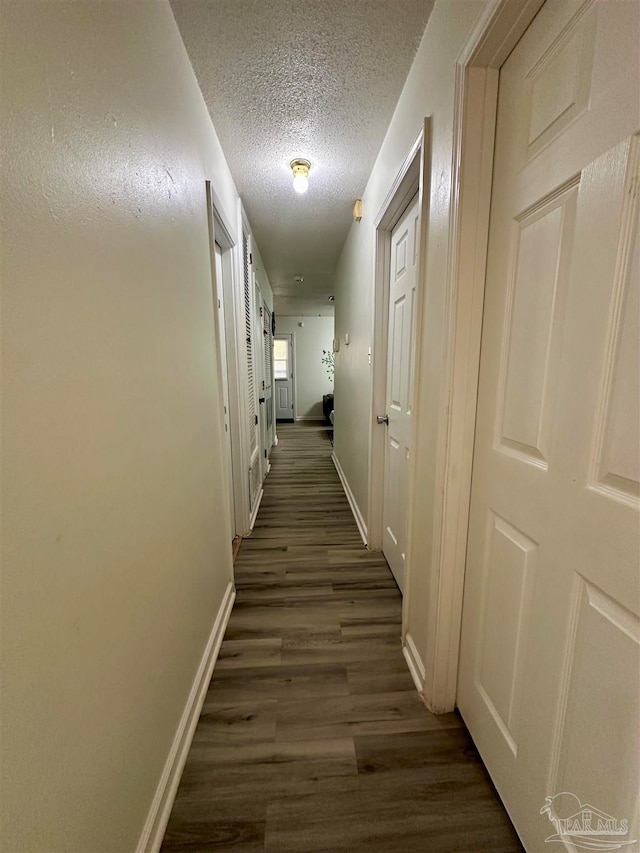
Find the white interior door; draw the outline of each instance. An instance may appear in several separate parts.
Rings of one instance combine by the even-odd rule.
[[[389,419],[386,428],[383,510],[383,551],[400,589],[403,590],[406,548],[406,530],[408,471],[410,453],[413,388],[415,316],[419,239],[419,203],[417,195],[395,226],[391,236],[386,395],[386,415]]]
[[[230,422],[230,405],[227,354],[224,290],[223,281],[222,254],[220,246],[215,243],[215,263],[217,288],[218,314],[218,335],[220,352],[224,415],[224,431],[225,465],[227,480],[227,485],[231,519],[234,533],[236,529],[235,520],[235,507],[232,460],[232,446]]]
[[[462,635],[458,705],[527,850],[539,853],[551,837],[567,850],[612,849],[614,844],[639,840],[638,814],[640,734],[639,683],[639,394],[638,291],[640,280],[638,225],[638,176],[640,112],[640,3],[623,0],[564,1],[545,4],[501,70]],[[601,833],[609,815],[620,835]]]
[[[274,348],[275,409],[276,420],[294,420],[294,405],[293,392],[294,378],[292,334],[275,335],[273,344]]]

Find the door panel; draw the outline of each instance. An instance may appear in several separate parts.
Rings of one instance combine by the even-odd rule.
[[[264,393],[265,401],[264,408],[266,441],[265,445],[266,457],[268,461],[273,443],[274,431],[273,425],[274,421],[273,412],[274,407],[273,394],[273,349],[272,314],[265,301],[263,304],[263,332],[264,354],[264,380],[265,384]]]
[[[638,219],[640,4],[617,0],[546,3],[501,70],[464,605],[458,698],[458,705],[528,851],[541,851],[555,830],[553,804],[545,811],[546,798],[569,791],[582,803],[630,824],[626,840],[638,839],[640,609],[639,460]]]
[[[533,212],[526,212],[518,219],[515,242],[516,260],[514,274],[507,289],[506,346],[502,358],[501,371],[503,378],[499,402],[498,446],[505,452],[519,454],[532,463],[546,467],[549,454],[550,426],[553,412],[554,388],[558,367],[560,333],[564,320],[564,307],[567,284],[568,265],[573,245],[577,185],[572,185],[548,199],[540,199]]]
[[[388,330],[386,411],[388,418],[386,431],[383,518],[383,551],[401,591],[403,587],[406,546],[406,519],[408,476],[411,436],[411,419],[413,384],[413,363],[418,250],[419,246],[419,205],[416,197],[399,220],[391,235],[389,317]]]
[[[278,401],[277,405],[278,413],[278,417],[284,419],[290,419],[293,406],[290,393],[290,383],[286,381],[278,380],[277,392],[278,394]]]

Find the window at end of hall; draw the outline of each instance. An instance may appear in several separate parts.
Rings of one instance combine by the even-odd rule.
[[[288,340],[274,339],[274,375],[275,379],[288,379],[290,371],[289,366],[289,345]]]

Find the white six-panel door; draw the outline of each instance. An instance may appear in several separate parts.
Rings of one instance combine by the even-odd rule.
[[[567,836],[557,844],[546,844],[564,810],[585,806],[629,824],[627,834],[613,841],[639,840],[638,813],[640,739],[639,505],[640,501],[638,291],[640,280],[638,225],[638,179],[640,114],[640,3],[631,0],[549,1],[541,10],[501,70],[463,622],[458,705],[528,851],[578,850]]]
[[[386,395],[386,410],[388,425],[380,428],[386,429],[383,512],[383,552],[401,590],[403,586],[405,569],[408,468],[410,463],[411,425],[413,392],[415,316],[419,239],[419,203],[416,195],[393,230],[391,237]]]

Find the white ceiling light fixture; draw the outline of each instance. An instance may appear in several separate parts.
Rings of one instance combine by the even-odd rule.
[[[296,158],[290,164],[293,175],[293,185],[295,190],[300,194],[304,193],[308,188],[308,178],[311,165],[310,161],[302,158]]]

